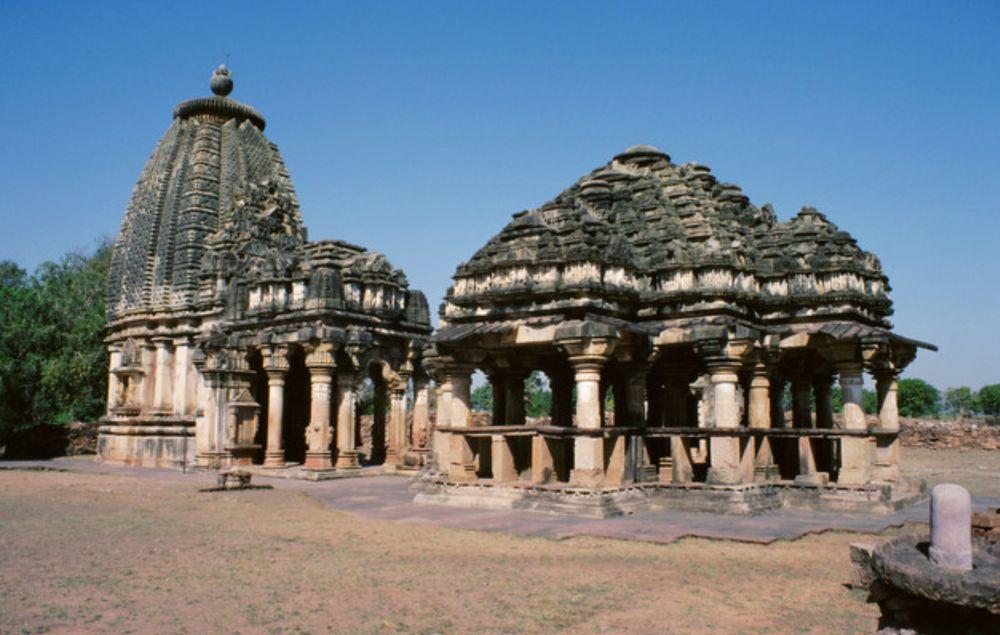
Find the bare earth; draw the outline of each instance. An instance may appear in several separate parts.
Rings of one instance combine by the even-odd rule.
[[[198,484],[136,477],[52,472],[0,471],[0,632],[264,633],[269,632],[691,632],[872,633],[878,611],[844,585],[850,578],[847,544],[864,539],[856,534],[829,533],[767,546],[689,538],[667,545],[592,539],[558,541],[371,520],[326,508],[306,494],[282,490],[260,490],[214,494],[197,493]],[[1000,453],[912,450],[904,458],[910,473],[934,482],[953,479],[980,495],[1000,496]]]

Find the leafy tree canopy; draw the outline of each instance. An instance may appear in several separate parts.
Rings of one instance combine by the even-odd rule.
[[[978,393],[978,400],[983,414],[990,416],[1000,416],[1000,384],[993,384],[982,387]]]
[[[922,379],[914,378],[906,378],[898,381],[898,407],[900,415],[914,418],[935,416],[939,413],[941,396],[937,389]]]
[[[107,391],[107,352],[102,340],[104,326],[108,267],[110,262],[110,243],[103,240],[93,254],[69,253],[58,262],[45,262],[31,276],[11,261],[0,262],[0,436],[4,437],[18,429],[44,424],[62,425],[77,420],[94,420],[102,414]]]

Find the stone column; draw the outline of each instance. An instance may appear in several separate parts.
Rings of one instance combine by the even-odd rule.
[[[890,430],[898,433],[899,429],[897,372],[893,369],[883,368],[874,370],[878,403],[878,427],[884,430]],[[899,480],[900,442],[898,436],[893,436],[888,441],[883,441],[884,445],[878,448],[878,455],[879,479],[892,482]]]
[[[505,406],[504,423],[507,425],[525,425],[525,382],[527,375],[523,372],[518,371],[507,374],[504,378],[505,390],[505,396],[504,400]]]
[[[388,446],[387,463],[401,465],[406,448],[407,440],[406,428],[407,410],[406,395],[407,379],[402,378],[389,387],[390,397],[390,427],[391,433]]]
[[[158,360],[157,347],[151,343],[145,342],[141,349],[141,360],[143,371],[143,375],[140,386],[136,393],[140,404],[142,412],[147,413],[155,410],[157,402],[155,398],[156,392],[156,380]]]
[[[117,406],[122,405],[124,398],[121,382],[114,371],[121,366],[122,350],[121,346],[116,345],[112,345],[108,347],[109,354],[108,383],[108,389],[106,409],[106,414],[110,415],[112,410]]]
[[[438,472],[446,473],[450,471],[449,463],[450,459],[450,433],[441,429],[450,425],[452,387],[447,377],[442,373],[442,380],[437,387],[437,393],[436,418],[432,444],[435,465]]]
[[[497,483],[502,483],[517,480],[518,475],[515,469],[513,453],[511,451],[510,445],[504,435],[492,435],[491,454],[492,479]]]
[[[707,365],[710,377],[713,400],[713,413],[712,428],[737,429],[740,423],[740,408],[737,389],[739,364],[736,360],[721,358],[708,360]],[[734,484],[742,482],[741,465],[740,440],[737,436],[727,437],[713,436],[710,440],[710,459],[711,463],[708,474],[708,482],[718,484]]]
[[[750,382],[748,404],[748,420],[750,428],[763,430],[770,429],[772,424],[771,384],[771,370],[766,364],[758,362],[753,368]],[[755,480],[769,480],[779,477],[778,470],[775,464],[770,439],[766,436],[761,436],[757,444],[754,466]]]
[[[491,425],[506,425],[506,390],[505,375],[500,371],[495,371],[489,375],[489,380],[491,384],[493,405],[492,403]]]
[[[574,376],[577,393],[575,427],[584,430],[597,430],[601,428],[601,369],[605,360],[599,357],[584,355],[569,357],[574,369]],[[603,438],[599,436],[577,436],[574,441],[574,467],[570,476],[571,484],[581,487],[596,487],[602,482],[604,474]]]
[[[355,414],[356,404],[355,388],[357,381],[357,374],[353,371],[348,369],[337,372],[337,422],[336,439],[337,455],[335,467],[339,470],[351,470],[359,468],[358,453],[356,449],[355,428]]]
[[[286,370],[282,369],[267,369],[268,395],[267,430],[267,445],[265,453],[264,467],[273,468],[285,467],[283,443],[283,413]]]
[[[842,425],[845,430],[866,430],[867,426],[863,409],[863,384],[861,363],[843,362],[837,365],[843,403],[843,414]],[[840,464],[838,482],[846,484],[860,484],[868,481],[869,449],[866,437],[844,437],[841,441]]]
[[[331,449],[332,435],[330,425],[331,403],[331,387],[336,366],[333,358],[334,348],[328,344],[322,344],[311,348],[306,357],[306,365],[309,371],[311,390],[310,419],[306,432],[307,449],[304,467],[308,469],[329,469],[333,467]]]
[[[450,412],[449,423],[452,428],[467,428],[471,426],[470,390],[472,367],[457,366],[447,369],[448,378],[451,388]],[[451,450],[449,460],[449,475],[452,480],[459,481],[470,481],[476,479],[475,459],[469,441],[464,435],[452,433]]]
[[[191,350],[190,338],[184,337],[174,341],[173,370],[172,410],[175,416],[184,416],[190,412],[189,402],[190,404],[189,393],[192,387],[188,383],[190,376],[189,370]]]
[[[416,375],[413,381],[414,392],[413,411],[413,418],[410,439],[411,445],[416,452],[424,452],[427,448],[429,428],[429,380],[426,376]]]
[[[172,340],[168,338],[158,338],[154,340],[155,346],[155,373],[153,395],[153,409],[155,414],[168,414],[172,412],[171,389],[172,385],[173,361]]]

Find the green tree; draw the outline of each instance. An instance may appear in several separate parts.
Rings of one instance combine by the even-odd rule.
[[[983,413],[990,416],[1000,416],[1000,384],[993,384],[982,387],[978,393],[980,406]]]
[[[979,413],[979,396],[967,386],[955,388],[948,388],[945,392],[945,401],[948,411],[960,419],[964,419],[967,415]]]
[[[937,389],[925,381],[917,378],[908,378],[898,381],[898,405],[900,415],[914,418],[935,416],[939,413],[941,395]]]
[[[525,389],[525,413],[527,417],[542,417],[547,416],[551,413],[552,399],[552,395],[542,374],[540,371],[533,371],[526,380]]]
[[[0,263],[0,437],[5,439],[18,430],[40,425],[61,425],[77,420],[95,420],[103,413],[107,391],[107,352],[102,340],[105,321],[107,274],[110,261],[110,244],[104,240],[93,254],[69,253],[58,262],[44,262],[31,277],[11,262]]]
[[[472,391],[470,398],[471,406],[472,410],[480,412],[492,412],[493,406],[493,402],[492,385],[488,382],[479,386]]]

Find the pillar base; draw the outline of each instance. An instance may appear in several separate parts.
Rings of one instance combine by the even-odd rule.
[[[326,451],[322,452],[314,452],[310,451],[306,453],[305,461],[303,467],[303,468],[308,470],[325,469],[329,469],[333,467],[331,452]]]
[[[339,469],[351,469],[360,468],[358,457],[358,452],[354,450],[340,450],[338,452],[335,467]]]
[[[797,475],[794,482],[799,485],[816,486],[826,486],[829,482],[829,474],[826,472],[816,472],[814,473]]]
[[[595,488],[602,485],[604,478],[604,472],[600,469],[589,469],[575,468],[570,471],[570,477],[569,481],[572,486],[584,488]]]
[[[461,482],[473,481],[477,478],[474,464],[470,463],[452,463],[449,467],[449,478],[454,481]]]
[[[282,468],[286,467],[283,450],[278,450],[276,451],[266,451],[263,467],[268,468]]]
[[[780,480],[780,472],[778,466],[774,464],[762,466],[755,466],[754,473],[754,478],[755,482],[762,482],[767,481]]]
[[[711,466],[708,471],[706,482],[710,484],[729,485],[733,485],[742,483],[742,472],[739,466]]]
[[[841,484],[863,484],[868,482],[868,476],[865,470],[857,468],[841,468],[838,473],[837,482]]]

